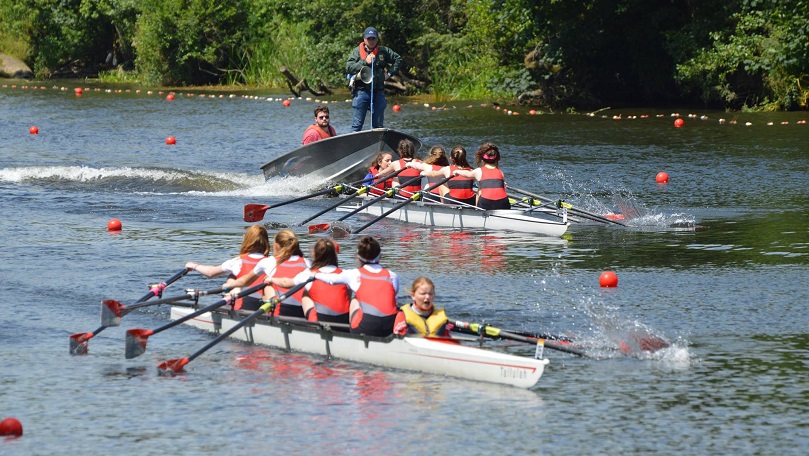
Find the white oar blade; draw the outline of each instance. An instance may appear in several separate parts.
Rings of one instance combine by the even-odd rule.
[[[69,353],[72,355],[83,355],[88,353],[88,345],[89,339],[94,335],[91,333],[78,333],[70,336],[69,341]]]
[[[101,303],[101,326],[109,327],[114,326],[120,326],[121,320],[123,313],[124,306],[115,300],[103,300]]]
[[[142,329],[131,329],[126,331],[125,342],[125,355],[126,359],[131,359],[139,356],[145,353],[148,336],[154,333],[150,330]]]

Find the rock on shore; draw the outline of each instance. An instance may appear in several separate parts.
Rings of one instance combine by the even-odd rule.
[[[34,77],[32,70],[22,61],[12,56],[4,54],[0,54],[0,77],[11,78],[29,79]]]

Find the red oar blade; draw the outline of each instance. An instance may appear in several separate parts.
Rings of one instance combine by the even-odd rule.
[[[266,211],[270,208],[270,206],[257,204],[248,204],[244,206],[244,222],[257,222],[263,220],[264,215]]]
[[[349,236],[352,232],[352,228],[350,224],[343,222],[336,222],[331,225],[332,235],[336,237]]]
[[[70,354],[75,355],[83,355],[88,353],[88,342],[95,334],[88,332],[86,333],[77,333],[70,336],[69,340]]]
[[[652,335],[646,335],[634,334],[629,337],[619,342],[619,348],[622,353],[626,355],[643,352],[648,352],[652,353],[660,350],[669,347],[670,343],[662,338]]]
[[[309,233],[312,234],[326,233],[330,231],[331,227],[332,226],[328,223],[324,223],[322,224],[318,224],[310,225],[308,228]]]
[[[158,375],[169,375],[183,372],[183,367],[189,362],[189,358],[179,358],[166,361],[158,365]]]
[[[119,326],[123,315],[123,312],[126,307],[117,301],[109,299],[111,300],[103,300],[101,303],[101,326],[109,327],[114,326]]]
[[[153,330],[143,329],[131,329],[126,331],[125,342],[125,355],[126,359],[131,359],[139,356],[145,353],[148,337],[153,334]]]

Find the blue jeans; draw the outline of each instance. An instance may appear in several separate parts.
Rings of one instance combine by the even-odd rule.
[[[353,115],[351,130],[356,131],[361,131],[363,127],[367,111],[371,109],[371,91],[358,90],[354,96],[352,101]],[[371,123],[373,128],[383,128],[384,118],[384,113],[387,103],[385,98],[384,91],[375,91],[373,98],[373,106]]]

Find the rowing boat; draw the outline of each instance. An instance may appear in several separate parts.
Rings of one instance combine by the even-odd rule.
[[[568,230],[569,224],[566,220],[551,219],[549,215],[535,211],[517,209],[499,210],[484,210],[469,206],[457,206],[425,201],[419,201],[404,206],[388,214],[387,218],[404,222],[413,223],[436,227],[500,230],[522,232],[552,237],[560,237]],[[380,216],[396,205],[402,203],[401,199],[384,199],[366,207],[359,212],[376,216]],[[354,204],[341,205],[335,209],[339,212],[351,212],[356,210],[361,206],[362,202]]]
[[[335,136],[301,146],[261,166],[266,180],[278,176],[306,176],[327,182],[350,181],[360,180],[365,176],[372,160],[379,152],[386,151],[395,153],[401,140],[408,139],[414,142],[417,150],[421,147],[421,141],[409,135],[392,129],[379,128]]]
[[[510,385],[523,388],[536,386],[549,360],[517,356],[481,348],[463,345],[446,340],[393,336],[380,338],[335,331],[327,323],[315,323],[296,318],[263,316],[233,333],[231,337],[244,341],[293,351],[385,367],[429,373],[479,381]],[[234,326],[245,314],[223,311],[216,311],[203,314],[184,323],[195,327],[217,333],[226,331]],[[175,306],[171,310],[171,318],[176,320],[195,311],[191,308]]]

